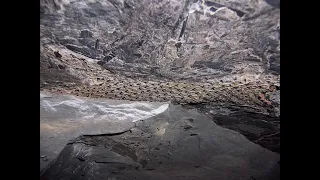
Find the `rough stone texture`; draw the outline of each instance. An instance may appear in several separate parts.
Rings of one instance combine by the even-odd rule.
[[[68,47],[72,50],[92,58],[96,58],[94,50],[94,43],[96,39],[100,39],[103,57],[111,53],[124,62],[151,65],[156,65],[159,69],[159,73],[165,76],[183,79],[194,78],[202,80],[204,76],[210,79],[228,75],[234,77],[230,73],[241,75],[247,75],[251,77],[272,71],[279,74],[280,28],[279,20],[280,8],[262,0],[252,1],[247,0],[227,1],[204,1],[204,3],[189,0],[137,1],[132,0],[128,1],[108,0],[94,1],[79,0],[81,1],[70,1],[63,6],[64,8],[57,12],[52,8],[46,8],[49,3],[42,3],[41,30],[50,34],[47,38],[52,36],[56,43]],[[105,65],[108,67],[117,68],[121,71],[128,71],[116,65]],[[196,78],[192,73],[197,71]]]
[[[253,83],[252,87],[258,91],[265,91],[260,85],[275,85],[280,86],[279,82],[280,76],[280,9],[279,2],[259,0],[252,1],[246,0],[207,0],[203,1],[183,0],[100,0],[58,1],[40,0],[40,11],[41,17],[40,22],[41,62],[48,58],[55,64],[66,63],[64,71],[72,77],[56,77],[57,81],[74,78],[75,83],[77,78],[84,84],[91,85],[100,73],[107,77],[126,79],[131,78],[137,81],[145,80],[156,81],[194,82],[216,84],[230,84],[234,86],[240,84]],[[76,53],[72,55],[87,64],[81,66],[81,71],[65,61],[70,61],[69,56],[59,59],[50,57],[53,49],[71,54],[67,49]],[[45,72],[41,81],[43,88],[50,86],[53,82],[47,82]],[[106,71],[86,68],[86,66],[100,65]],[[82,69],[93,72],[88,74],[84,73]],[[229,91],[228,96],[236,93],[233,91]],[[250,96],[250,92],[244,91],[245,95]],[[277,110],[280,106],[275,106],[273,111]],[[261,94],[256,93],[254,100]],[[246,104],[240,98],[240,104]],[[149,98],[143,100],[153,101]],[[226,100],[225,103],[233,103]],[[46,69],[45,65],[42,69]]]
[[[42,173],[40,179],[56,179],[61,178],[66,179],[195,179],[228,179],[232,180],[265,179],[279,179],[279,174],[280,166],[277,162],[279,161],[279,155],[251,142],[241,134],[237,132],[223,128],[217,125],[207,116],[195,110],[189,110],[176,105],[170,105],[168,109],[162,113],[144,120],[138,121],[134,127],[116,134],[97,135],[85,135],[70,141],[57,158]]]
[[[193,106],[185,106],[185,107],[198,110],[206,114],[211,117],[214,122],[223,127],[234,130],[239,132],[245,136],[251,141],[260,145],[272,151],[276,152],[280,154],[280,119],[275,113],[272,118],[272,116],[259,112],[257,109],[252,109],[247,107],[229,106],[215,106],[204,104],[201,104]]]
[[[109,134],[115,134],[125,132],[135,126],[134,120],[135,121],[148,118],[158,114],[166,110],[169,104],[156,102],[135,102],[100,99],[79,98],[67,95],[59,95],[41,92],[40,97],[40,170],[41,170],[57,157],[68,141],[82,135]]]
[[[96,98],[121,99],[139,101],[170,101],[174,103],[183,104],[207,113],[208,119],[220,125],[240,132],[250,140],[276,152],[280,149],[279,141],[280,93],[280,0],[274,0],[109,0],[40,0],[40,90]],[[65,166],[71,161],[78,162],[88,162],[81,158],[72,160],[70,148],[79,145],[71,143],[61,155],[67,159]],[[93,168],[97,167],[107,170],[111,167],[102,167],[101,163],[95,163],[91,161],[86,166]],[[87,141],[108,142],[104,138],[84,137]],[[83,167],[89,176],[75,178],[90,179],[90,176],[100,178],[101,176],[92,174]],[[161,168],[154,171],[149,170],[146,174],[150,173],[166,173]],[[190,125],[183,128],[187,131],[194,128]],[[136,166],[129,163],[131,167],[125,166],[125,171]],[[196,168],[201,171],[211,171],[205,168]],[[113,151],[109,157],[118,157]],[[253,179],[260,179],[255,176],[246,178]],[[48,163],[47,157],[40,157]],[[51,172],[62,170],[53,168]],[[97,152],[101,145],[96,145]],[[140,173],[136,176],[143,178]]]

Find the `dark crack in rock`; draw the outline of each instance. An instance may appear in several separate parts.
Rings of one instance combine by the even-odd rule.
[[[279,177],[279,155],[251,142],[242,135],[234,131],[219,127],[205,115],[193,110],[187,110],[178,106],[171,106],[163,113],[142,121],[138,121],[135,127],[128,132],[113,136],[80,136],[68,144],[53,163],[42,173],[40,179],[47,180],[56,179],[62,176],[65,180],[74,179],[145,179],[191,179],[196,180],[217,179],[240,180],[247,180],[253,177],[256,179],[267,179],[271,177]],[[192,123],[193,127],[187,131],[182,127],[187,123]]]

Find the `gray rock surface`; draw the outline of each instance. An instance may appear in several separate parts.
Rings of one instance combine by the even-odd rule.
[[[189,110],[177,105],[171,105],[164,112],[157,115],[140,121],[135,121],[136,125],[131,127],[130,131],[122,130],[115,134],[95,135],[84,135],[70,141],[55,160],[43,171],[40,179],[57,179],[62,176],[65,179],[195,179],[226,179],[231,180],[266,179],[270,179],[271,176],[276,179],[279,174],[279,155],[251,142],[245,137],[239,133],[216,125],[209,117],[195,110]],[[127,129],[126,124],[120,124],[122,128]],[[114,124],[117,130],[118,124]]]
[[[241,133],[251,141],[260,145],[274,152],[280,153],[280,118],[275,115],[272,118],[272,116],[257,112],[257,110],[253,109],[249,109],[244,107],[230,106],[229,107],[223,106],[214,106],[202,104],[203,105],[190,106],[186,108],[196,109],[203,113],[204,113],[211,117],[214,122],[221,126]]]
[[[110,83],[121,81],[125,84],[136,83],[147,81],[147,85],[153,82],[199,83],[203,85],[208,84],[219,87],[228,87],[220,91],[216,90],[219,97],[229,97],[217,103],[224,104],[233,104],[254,106],[272,114],[279,116],[280,104],[270,102],[267,95],[270,86],[275,85],[280,86],[280,7],[278,1],[250,0],[164,0],[160,1],[140,0],[66,0],[62,1],[40,0],[40,49],[41,53],[40,82],[41,88],[51,91],[55,88],[70,89],[81,85],[94,87],[84,91],[79,91],[79,96],[104,96],[105,92],[96,92],[97,87],[107,79],[114,78]],[[109,89],[110,82],[106,82],[100,89]],[[177,99],[178,94],[174,94],[163,99]],[[153,101],[152,96],[143,98],[144,101]],[[58,58],[52,54],[58,51],[62,57]],[[208,102],[203,98],[199,98],[201,102]],[[182,102],[188,101],[185,95]],[[128,100],[132,100],[126,96],[122,98]],[[117,98],[115,95],[107,98]],[[199,103],[197,100],[191,103]],[[240,85],[244,85],[237,89]]]
[[[135,121],[148,118],[156,115],[166,110],[169,105],[165,103],[149,102],[137,102],[121,101],[101,99],[95,99],[81,98],[65,95],[58,95],[42,92],[40,95],[40,170],[41,170],[57,157],[68,141],[82,135],[115,134],[127,131],[135,126]]]
[[[232,81],[235,77],[248,80],[255,80],[261,78],[271,79],[269,76],[278,75],[280,71],[280,10],[279,1],[271,0],[257,0],[253,1],[247,0],[207,0],[203,1],[191,0],[164,0],[160,1],[140,0],[83,0],[75,1],[71,0],[55,1],[41,0],[41,20],[41,41],[43,45],[47,43],[58,44],[91,58],[103,60],[111,53],[117,58],[130,66],[136,65],[143,70],[150,76],[166,78],[173,78],[177,80],[192,80],[205,81],[209,79]],[[116,72],[128,76],[140,76],[137,72],[119,64],[103,64],[106,69],[116,69]],[[102,51],[97,52],[94,47],[97,38]],[[149,69],[154,66],[158,67],[156,71],[149,72]]]
[[[40,0],[40,90],[72,95],[79,88],[85,96],[95,97],[96,87],[108,88],[102,85],[118,86],[117,82],[123,82],[123,86],[145,83],[149,92],[159,81],[176,85],[183,82],[191,85],[196,82],[205,88],[207,84],[221,89],[215,91],[218,102],[195,103],[196,101],[189,103],[190,109],[172,104],[164,113],[157,115],[149,112],[167,103],[153,103],[104,100],[47,94],[43,92],[41,99],[41,139],[40,169],[48,167],[42,174],[41,179],[57,179],[62,176],[66,179],[129,179],[157,179],[277,179],[279,174],[279,155],[270,151],[279,152],[280,146],[280,0]],[[127,110],[113,106],[118,103],[135,105],[129,114],[150,119],[136,123],[131,120],[114,121],[118,116],[110,117],[110,109],[121,115]],[[151,94],[144,94],[143,101],[153,101],[155,96]],[[136,95],[134,91],[129,90],[129,95]],[[167,99],[178,95],[172,93]],[[191,94],[181,97],[186,100]]]

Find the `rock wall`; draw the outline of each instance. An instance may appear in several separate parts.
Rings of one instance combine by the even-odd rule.
[[[116,58],[121,60],[121,62],[156,67],[155,73],[178,79],[208,79],[226,77],[231,80],[231,77],[245,77],[255,79],[262,75],[280,74],[280,8],[272,2],[261,0],[222,0],[218,1],[166,0],[159,1],[155,0],[80,0],[78,1],[41,1],[41,33],[45,34],[41,40],[59,44],[71,50],[92,58],[102,60],[101,65],[121,71],[129,71],[114,63],[108,63],[111,59]],[[102,49],[95,49],[95,43],[98,38]]]
[[[279,111],[279,101],[273,101],[276,94],[269,90],[276,86],[279,95],[280,84],[280,2],[273,0],[206,0],[200,1],[192,0],[64,0],[40,0],[40,35],[41,55],[40,62],[45,65],[40,67],[41,87],[58,86],[60,82],[74,83],[70,87],[80,83],[88,85],[97,84],[97,79],[116,77],[136,79],[135,81],[157,81],[167,82],[171,81],[188,83],[193,82],[235,86],[251,83],[250,87],[256,90],[255,98],[268,104],[275,103]],[[233,91],[229,96],[237,94]]]

